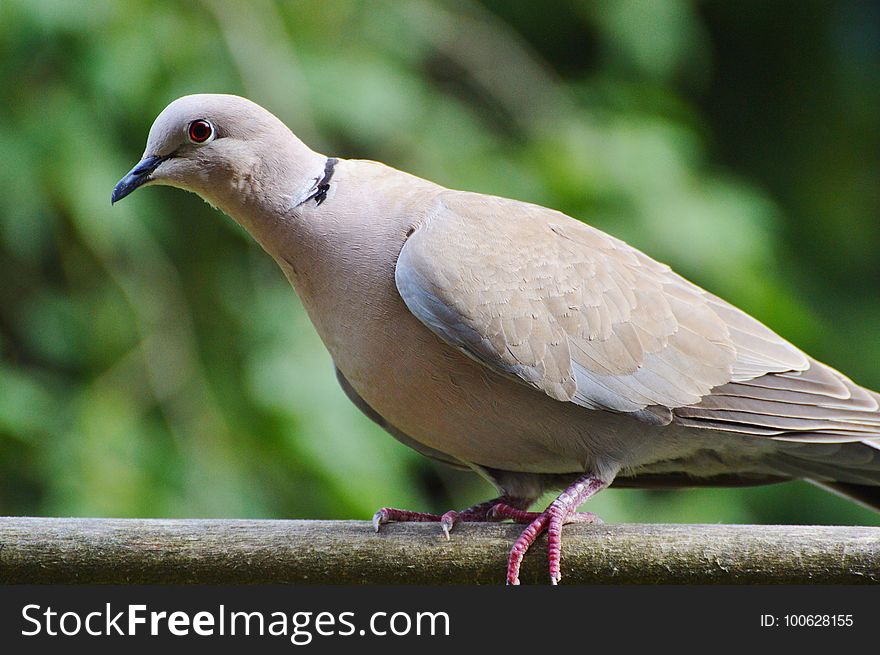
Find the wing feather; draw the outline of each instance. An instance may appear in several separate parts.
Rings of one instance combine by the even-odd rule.
[[[746,313],[700,288],[625,243],[555,211],[515,201],[453,191],[440,196],[435,212],[405,241],[394,274],[399,293],[412,313],[444,341],[496,372],[530,386],[558,400],[626,414],[652,424],[669,424],[811,444],[863,441],[869,453],[880,447],[880,397],[808,356]]]
[[[557,399],[590,408],[632,413],[655,423],[657,416],[672,420],[671,409],[697,404],[715,388],[734,381],[807,366],[806,356],[762,325],[619,240],[557,212],[523,203],[473,194],[451,192],[440,197],[438,207],[404,244],[394,273],[399,292],[411,311],[442,339],[498,373],[512,377]]]

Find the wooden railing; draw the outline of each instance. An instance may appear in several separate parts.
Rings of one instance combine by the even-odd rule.
[[[367,521],[73,519],[0,517],[0,583],[236,583],[503,584],[507,552],[522,527],[509,524],[465,524],[456,526],[448,542],[436,524],[389,524],[377,535]],[[629,525],[567,525],[563,532],[563,583],[613,584],[880,583],[880,527],[713,525]],[[545,538],[541,538],[524,559],[522,583],[547,583]]]

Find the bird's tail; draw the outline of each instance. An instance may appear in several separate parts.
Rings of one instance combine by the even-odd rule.
[[[834,482],[821,482],[811,481],[816,485],[846,498],[852,500],[869,509],[880,512],[880,486],[874,486],[857,484]]]
[[[814,484],[880,512],[880,439],[873,437],[861,441],[838,443],[820,443],[786,442],[779,443],[777,453],[768,459],[768,465],[777,473],[807,480]]]

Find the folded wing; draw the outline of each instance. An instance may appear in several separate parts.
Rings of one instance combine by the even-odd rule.
[[[494,371],[532,387],[555,399],[589,408],[624,413],[652,424],[680,423],[688,426],[794,440],[852,441],[880,436],[879,397],[812,359],[753,318],[693,284],[627,244],[560,213],[534,205],[476,194],[451,192],[440,197],[434,212],[407,240],[398,259],[395,278],[398,290],[411,312],[442,339]]]

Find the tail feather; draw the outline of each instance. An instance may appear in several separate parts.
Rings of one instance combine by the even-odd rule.
[[[880,512],[880,486],[874,486],[835,482],[818,482],[810,480],[813,484],[851,500],[869,509]]]

